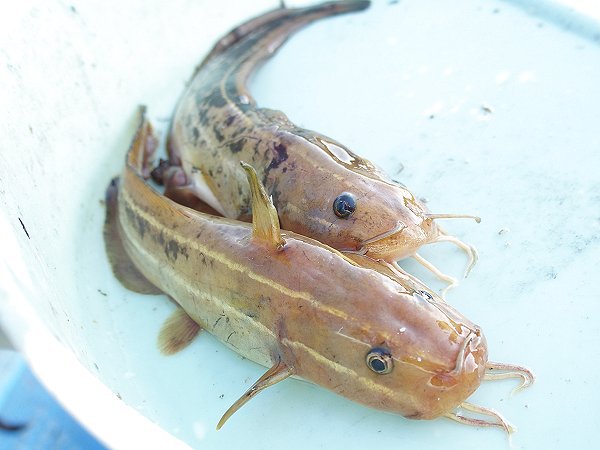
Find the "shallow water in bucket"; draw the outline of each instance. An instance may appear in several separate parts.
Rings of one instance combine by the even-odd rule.
[[[298,33],[254,78],[250,87],[260,105],[283,110],[298,125],[325,133],[378,164],[422,198],[435,213],[467,213],[482,216],[482,224],[449,220],[444,227],[478,248],[481,259],[469,277],[448,294],[448,301],[484,329],[492,360],[528,365],[537,373],[536,385],[511,398],[512,381],[484,383],[470,400],[501,411],[519,430],[512,438],[513,448],[533,449],[591,445],[600,393],[593,389],[598,363],[600,297],[590,289],[600,260],[600,143],[596,110],[600,94],[600,50],[593,20],[536,2],[542,15],[529,14],[519,3],[468,1],[456,5],[410,1],[378,3],[364,13],[324,20]],[[447,420],[417,422],[362,407],[308,383],[287,379],[246,404],[218,433],[213,429],[222,414],[265,370],[239,357],[205,332],[185,351],[169,358],[158,354],[155,336],[174,306],[163,296],[142,296],[125,291],[113,277],[105,257],[102,236],[104,188],[119,171],[134,129],[137,104],[145,103],[157,128],[165,129],[174,105],[196,63],[219,36],[241,21],[274,6],[277,2],[222,2],[219,6],[183,1],[166,6],[151,2],[100,5],[30,2],[5,22],[2,46],[7,62],[0,70],[6,99],[0,143],[0,191],[4,245],[0,313],[3,326],[60,399],[94,431],[116,448],[131,448],[132,442],[174,447],[168,436],[140,421],[137,411],[186,444],[199,448],[348,448],[417,446],[421,448],[508,448],[506,436],[501,431],[461,426]],[[460,277],[466,259],[455,247],[440,244],[423,250],[424,255],[447,272]],[[443,286],[410,260],[402,264],[437,289]],[[100,387],[72,360],[72,355],[106,387]],[[53,335],[65,346],[52,346]],[[121,436],[133,429],[127,443]]]

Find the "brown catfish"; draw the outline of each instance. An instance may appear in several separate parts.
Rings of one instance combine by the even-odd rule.
[[[411,256],[453,286],[457,280],[442,273],[417,253],[421,245],[448,240],[458,245],[470,255],[469,270],[476,261],[476,250],[444,232],[434,220],[439,218],[472,217],[429,213],[423,203],[404,186],[392,180],[370,162],[354,153],[335,140],[318,133],[295,126],[282,112],[259,107],[247,90],[246,82],[258,65],[271,56],[295,31],[319,18],[368,8],[369,1],[341,1],[298,9],[280,8],[239,26],[219,41],[196,71],[175,112],[169,139],[171,164],[182,165],[187,175],[186,185],[188,189],[226,217],[250,221],[251,197],[245,174],[239,164],[244,160],[253,166],[276,206],[282,226],[286,229],[314,238],[343,252],[354,253],[395,264],[397,260]]]
[[[511,428],[498,414],[465,402],[489,371],[486,342],[480,328],[445,303],[437,301],[425,292],[407,289],[390,276],[358,265],[333,248],[292,232],[281,232],[276,210],[251,166],[242,164],[252,194],[253,224],[205,214],[178,204],[157,192],[145,182],[146,165],[156,145],[150,125],[143,119],[128,154],[122,178],[113,180],[107,191],[106,247],[116,276],[130,289],[147,293],[161,291],[172,297],[179,307],[162,329],[158,342],[165,353],[172,353],[182,348],[203,328],[244,357],[270,368],[223,416],[218,427],[257,392],[290,376],[302,378],[365,405],[416,419],[429,419],[446,416],[465,423]],[[493,417],[490,421],[466,417],[453,411],[458,407],[475,410]]]

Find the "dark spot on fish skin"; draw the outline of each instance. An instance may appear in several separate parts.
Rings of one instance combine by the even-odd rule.
[[[165,244],[164,231],[161,230],[157,237],[157,241],[160,245],[164,245]]]
[[[220,131],[218,128],[218,126],[214,126],[213,129],[213,131],[218,142],[222,142],[224,140],[224,136]]]
[[[268,167],[267,166],[267,171],[268,171],[274,168],[278,168],[281,164],[288,159],[287,148],[283,143],[279,143],[274,145],[273,150],[275,154]]]
[[[185,256],[187,260],[189,255],[186,247],[181,247],[176,240],[170,240],[165,247],[165,253],[167,257],[173,260],[177,260],[179,254]]]
[[[253,313],[255,312],[249,311],[245,311],[244,313],[247,317],[252,318],[253,318],[253,319],[257,317],[257,314]]]
[[[206,112],[199,112],[198,118],[201,125],[201,126],[206,127],[207,127],[211,119],[208,113]]]
[[[141,238],[143,239],[147,228],[148,228],[148,221],[140,216],[136,217],[137,228]]]
[[[261,139],[257,139],[255,142],[254,149],[254,156],[259,155],[261,154],[260,149],[260,145],[262,141]],[[268,158],[268,156],[267,155],[263,155],[263,157]]]
[[[200,135],[199,131],[197,127],[193,127],[192,131],[193,135],[195,141],[197,141]]]
[[[287,171],[287,167],[283,167],[282,170],[283,173],[286,173]]]
[[[217,108],[221,108],[227,105],[227,100],[224,98],[219,89],[215,89],[203,98],[200,93],[197,97],[197,101],[200,98],[202,98],[200,102],[198,103],[205,103],[213,107]]]
[[[125,211],[128,217],[128,220],[134,224],[141,238],[143,239],[146,231],[149,227],[149,223],[142,217],[136,214],[130,207],[126,207]]]
[[[235,120],[235,116],[231,115],[233,116],[229,116],[225,121],[225,125],[227,126],[230,126],[233,122]]]
[[[230,143],[228,147],[231,152],[231,153],[235,154],[240,152],[243,148],[244,144],[244,141],[240,139],[240,140]]]
[[[179,250],[179,246],[176,241],[172,240],[170,241],[169,241],[165,247],[165,253],[169,259],[170,258],[176,261],[178,254]]]
[[[135,222],[135,216],[133,212],[130,207],[126,206],[125,211],[129,221],[133,222],[134,220]]]

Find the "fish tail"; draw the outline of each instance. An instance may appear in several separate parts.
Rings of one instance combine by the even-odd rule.
[[[303,26],[318,19],[334,15],[360,11],[366,9],[370,6],[370,0],[348,0],[344,1],[332,1],[301,8],[288,8],[283,4],[278,8],[246,22],[238,26],[218,41],[200,65],[196,68],[196,72],[207,63],[216,57],[247,38],[265,32],[271,32],[275,28],[280,28],[283,34],[287,37]],[[276,48],[283,43],[284,38]],[[272,46],[271,52],[275,50]]]

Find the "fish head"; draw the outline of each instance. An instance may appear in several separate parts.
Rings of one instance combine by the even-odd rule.
[[[436,241],[441,232],[433,219],[428,217],[428,212],[423,202],[412,194],[404,185],[391,179],[379,168],[370,161],[360,157],[338,142],[312,132],[287,138],[281,142],[290,154],[312,154],[312,169],[309,174],[306,169],[289,171],[276,182],[270,178],[268,183],[282,221],[282,227],[314,238],[341,251],[365,254],[375,259],[382,259],[391,262],[414,254],[420,246]]]
[[[346,298],[344,305],[347,316],[337,313],[341,320],[324,319],[312,321],[318,325],[303,337],[303,344],[297,346],[294,365],[299,376],[310,380],[352,400],[377,409],[396,413],[408,418],[421,419],[432,419],[450,412],[468,398],[480,385],[487,361],[487,347],[485,338],[481,330],[450,307],[420,292],[404,293],[396,295],[358,299]],[[363,292],[378,293],[372,287],[363,281]],[[386,285],[382,279],[378,283]]]
[[[412,196],[410,192],[403,187],[386,185],[374,193],[363,197],[362,206],[365,210],[365,214],[357,215],[355,234],[361,237],[356,250],[375,259],[381,259],[391,262],[411,256],[422,246],[436,241],[439,235],[439,230],[436,223],[426,216],[426,209],[422,202]]]
[[[413,255],[421,246],[434,242],[440,234],[439,228],[433,219],[427,217],[427,210],[424,204],[401,184],[370,179],[363,176],[356,176],[352,187],[345,191],[336,193],[334,188],[325,201],[324,209],[329,206],[331,217],[338,242],[336,247],[342,250],[356,252],[378,259],[382,259],[391,262]]]

